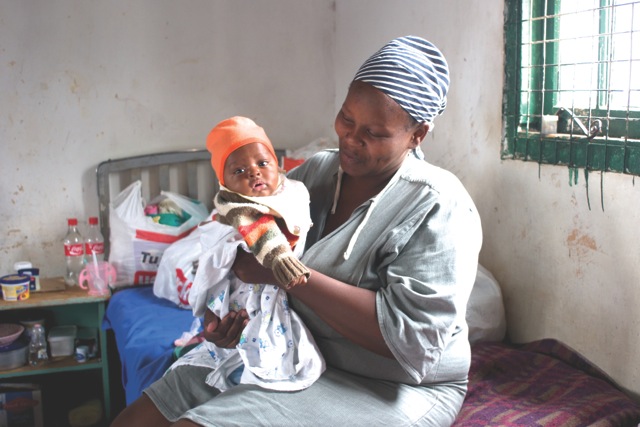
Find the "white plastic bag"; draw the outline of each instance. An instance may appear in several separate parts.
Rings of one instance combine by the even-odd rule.
[[[469,340],[471,343],[480,342],[498,342],[503,340],[506,334],[506,320],[503,299],[501,289],[499,284],[490,271],[483,266],[478,264],[476,280],[467,305],[466,319],[469,327]]]
[[[129,185],[110,203],[110,246],[109,261],[117,270],[117,279],[112,288],[153,283],[164,251],[170,244],[188,235],[198,223],[205,219],[208,214],[205,206],[200,202],[175,193],[164,191],[160,195],[170,200],[191,217],[178,226],[174,226],[157,223],[151,217],[146,215],[144,210],[146,203],[141,194],[142,182],[138,180]]]
[[[207,229],[217,224],[213,221],[201,223],[201,224],[187,236],[173,243],[165,250],[157,270],[157,274],[153,286],[153,293],[158,297],[170,300],[181,308],[190,309],[188,299],[189,291],[194,280],[199,258],[202,253],[201,236]]]

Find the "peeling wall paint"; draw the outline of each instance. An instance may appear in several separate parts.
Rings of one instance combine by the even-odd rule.
[[[0,274],[8,274],[17,260],[30,260],[47,276],[62,275],[65,267],[61,247],[68,217],[77,217],[84,231],[88,217],[97,214],[96,167],[102,160],[179,149],[204,148],[207,133],[220,119],[241,113],[260,121],[280,148],[296,147],[332,133],[333,99],[333,2],[304,2],[280,0],[271,4],[196,1],[189,9],[169,1],[89,3],[66,0],[53,3],[27,1],[21,2],[0,2],[0,83],[2,111],[7,113],[0,116],[0,139],[2,143],[0,194],[0,219],[8,231],[0,234]],[[236,25],[240,16],[250,27]]]

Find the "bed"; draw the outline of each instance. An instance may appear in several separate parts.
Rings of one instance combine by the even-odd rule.
[[[578,353],[561,342],[553,339],[545,339],[523,344],[508,343],[505,339],[504,307],[499,285],[487,270],[479,266],[478,277],[469,303],[467,317],[472,345],[472,362],[469,377],[469,389],[462,409],[454,426],[459,427],[509,426],[638,426],[640,422],[640,405],[621,389],[605,374]],[[114,290],[106,309],[103,328],[113,335],[116,351],[111,353],[121,370],[120,384],[113,384],[112,389],[122,387],[126,404],[133,402],[145,387],[160,377],[179,354],[181,347],[174,345],[177,339],[196,332],[198,323],[189,310],[155,294],[153,285],[120,286]],[[217,186],[206,149],[144,155],[102,162],[97,169],[99,212],[103,235],[110,236],[109,204],[124,187],[137,180],[142,182],[143,195],[147,201],[162,190],[174,191],[201,201],[210,211]],[[278,154],[283,161],[291,161],[281,149]]]

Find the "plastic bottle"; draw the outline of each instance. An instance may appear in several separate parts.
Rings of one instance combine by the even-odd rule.
[[[42,364],[48,360],[47,346],[44,327],[39,323],[34,325],[31,332],[31,336],[29,348],[29,365],[36,366]]]
[[[98,217],[89,217],[89,226],[85,238],[85,246],[86,262],[90,264],[93,260],[93,253],[96,254],[97,261],[104,261],[104,239],[99,227],[98,226]]]
[[[77,227],[78,222],[76,218],[68,218],[68,232],[64,239],[64,250],[66,261],[66,269],[65,282],[70,286],[78,285],[78,277],[84,266],[84,241]]]

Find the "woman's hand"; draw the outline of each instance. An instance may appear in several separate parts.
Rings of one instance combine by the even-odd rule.
[[[235,312],[231,312],[222,319],[215,315],[212,311],[207,309],[204,316],[204,329],[203,334],[205,339],[222,348],[233,348],[238,344],[242,332],[249,320],[248,315],[245,309]],[[238,247],[236,257],[232,269],[238,278],[246,283],[274,283],[276,282],[271,270],[264,267],[255,259],[254,255],[245,251],[240,247]]]
[[[207,309],[204,316],[204,328],[203,335],[206,340],[212,342],[219,347],[224,348],[233,348],[238,344],[242,332],[249,320],[247,312],[243,309],[237,312],[231,312],[222,319],[215,315],[211,310]]]

